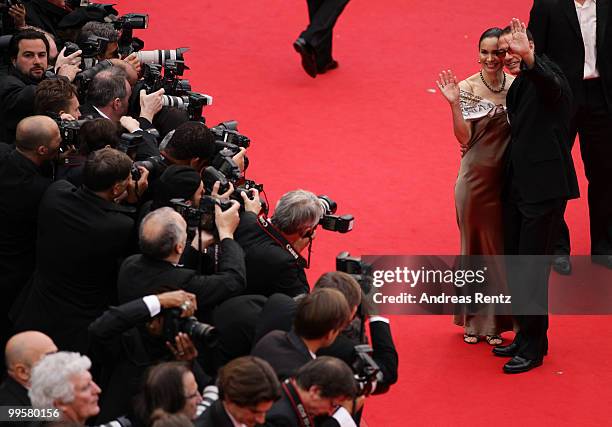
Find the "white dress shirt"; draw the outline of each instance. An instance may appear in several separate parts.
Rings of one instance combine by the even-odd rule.
[[[585,0],[582,6],[579,2],[574,1],[579,22],[583,41],[585,54],[584,71],[584,79],[591,79],[599,77],[599,73],[596,67],[596,61],[597,57],[596,52],[596,31],[597,25],[596,4],[596,0]]]

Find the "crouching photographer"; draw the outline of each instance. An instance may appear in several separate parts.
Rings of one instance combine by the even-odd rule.
[[[324,229],[343,233],[352,230],[353,217],[349,215],[335,216],[336,204],[326,196],[318,196],[308,191],[296,190],[284,194],[278,202],[274,214],[271,219],[248,212],[242,213],[240,225],[236,233],[237,239],[246,252],[247,276],[247,293],[268,296],[279,292],[292,297],[309,292],[309,286],[304,269],[309,267],[311,246],[316,234],[316,229],[320,223]],[[308,261],[300,254],[308,247]]]
[[[138,394],[143,376],[147,368],[163,361],[183,361],[189,363],[200,389],[210,382],[209,378],[204,374],[196,359],[198,355],[197,345],[202,348],[215,344],[215,330],[208,325],[200,323],[192,316],[197,309],[196,295],[180,290],[155,295],[149,295],[116,307],[112,307],[89,326],[89,353],[100,373],[100,383],[104,391],[100,403],[101,410],[97,422],[103,423],[126,414],[130,415],[132,397]]]

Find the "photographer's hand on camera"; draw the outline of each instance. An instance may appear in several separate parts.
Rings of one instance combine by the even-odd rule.
[[[232,157],[232,159],[236,164],[239,168],[241,173],[243,173],[245,169],[246,148],[242,147],[238,153]]]
[[[166,342],[167,347],[171,351],[174,356],[175,360],[180,361],[191,361],[197,358],[198,352],[189,335],[183,332],[179,332],[179,333],[175,338],[175,343]]]
[[[122,116],[120,119],[120,123],[123,128],[129,133],[132,133],[138,130],[141,130],[140,124],[137,120],[132,117],[128,116]]]
[[[81,71],[77,64],[75,65],[67,63],[62,65],[57,69],[57,70],[56,74],[59,76],[63,76],[67,78],[71,82],[73,82],[77,74]]]
[[[253,213],[258,216],[262,208],[261,201],[259,195],[259,191],[254,188],[250,190],[250,195],[244,191],[240,193],[241,196],[244,201],[245,211]]]
[[[12,18],[14,22],[16,29],[20,29],[26,25],[25,17],[26,19],[26,10],[24,4],[18,4],[10,7],[8,13]]]
[[[153,118],[162,108],[162,96],[165,92],[163,88],[159,90],[150,94],[146,94],[144,89],[140,91],[140,106],[141,108],[140,117],[146,119],[150,122],[153,123]]]
[[[176,290],[156,295],[162,309],[177,308],[182,308],[181,317],[192,317],[197,309],[197,300],[195,294],[190,293],[182,290]]]
[[[220,200],[229,199],[234,190],[233,184],[230,181],[228,190],[222,194],[219,195],[218,193],[220,185],[220,181],[216,181],[211,192],[211,196],[216,198]]]
[[[236,201],[231,201],[232,207],[223,212],[221,207],[215,204],[215,218],[216,226],[219,236],[220,242],[226,238],[233,239],[233,234],[238,226],[240,220],[239,215],[240,204]]]
[[[66,47],[64,47],[57,56],[56,61],[54,68],[56,72],[60,69],[59,68],[66,64],[79,66],[81,63],[81,58],[82,50],[78,50],[70,55],[65,56]]]
[[[131,204],[135,204],[139,202],[142,196],[148,188],[148,180],[149,170],[142,166],[137,166],[140,173],[140,177],[138,181],[134,181],[130,175],[127,190],[127,196],[126,201]]]
[[[138,52],[134,52],[124,58],[122,58],[123,61],[131,65],[139,76],[141,73],[141,63],[138,57]]]
[[[191,247],[196,250],[200,250],[199,249],[203,250],[207,248],[215,243],[215,237],[210,233],[204,230],[199,231],[201,232],[196,233],[191,243]],[[200,242],[197,242],[199,238]]]

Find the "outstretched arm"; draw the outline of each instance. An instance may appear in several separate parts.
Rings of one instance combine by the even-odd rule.
[[[436,83],[441,93],[449,103],[451,109],[453,120],[453,127],[454,133],[459,143],[463,146],[467,145],[471,137],[471,125],[464,118],[461,110],[460,101],[460,88],[456,77],[451,70],[444,70],[439,75],[439,79]]]

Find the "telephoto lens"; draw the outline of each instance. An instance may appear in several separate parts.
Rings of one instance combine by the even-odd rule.
[[[188,48],[177,48],[179,49],[161,50],[142,51],[137,52],[138,58],[141,63],[148,64],[152,64],[165,65],[167,61],[183,61],[183,54],[189,50]]]

